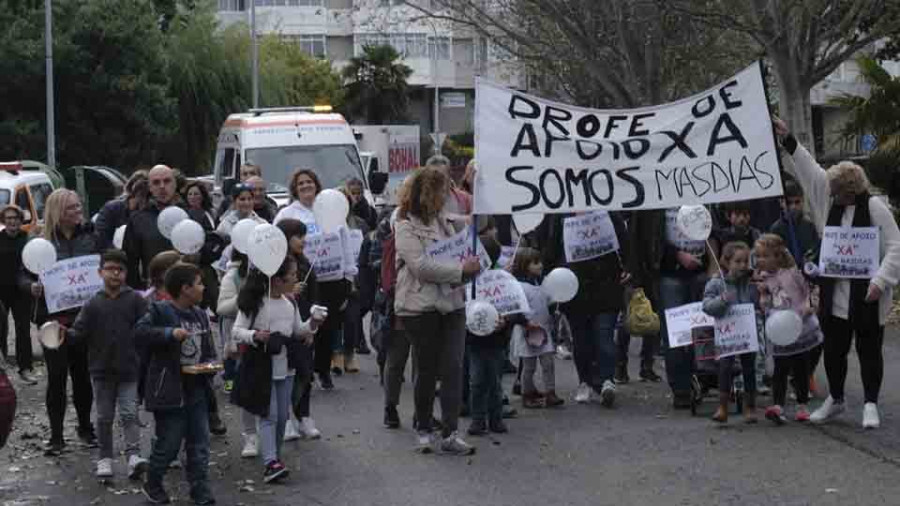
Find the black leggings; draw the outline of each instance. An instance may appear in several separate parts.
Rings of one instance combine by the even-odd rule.
[[[883,378],[883,357],[882,353],[884,330],[884,326],[864,325],[839,318],[828,316],[823,327],[825,336],[824,349],[824,360],[831,398],[841,402],[844,398],[844,387],[848,369],[847,357],[855,333],[856,338],[855,343],[865,395],[865,402],[877,403]]]
[[[773,394],[773,400],[775,405],[784,406],[786,399],[788,376],[791,375],[795,378],[794,386],[798,404],[807,404],[809,400],[809,357],[808,353],[799,353],[794,355],[774,357]]]
[[[88,359],[87,348],[86,344],[71,345],[63,344],[60,348],[53,350],[44,347],[44,355],[48,372],[48,381],[46,395],[46,404],[51,430],[51,441],[63,441],[63,425],[67,404],[67,383],[70,375],[72,379],[73,401],[76,409],[78,420],[78,430],[87,431],[92,428],[90,418],[93,399],[93,393],[88,368]]]

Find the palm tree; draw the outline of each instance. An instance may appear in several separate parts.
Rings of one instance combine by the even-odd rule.
[[[844,135],[851,138],[862,134],[874,134],[878,141],[878,150],[900,150],[900,78],[891,76],[875,59],[863,57],[857,60],[860,70],[860,80],[870,87],[870,93],[868,97],[844,94],[832,100],[832,103],[850,111],[850,119],[844,128]]]
[[[349,116],[355,119],[363,120],[369,124],[379,124],[397,122],[405,119],[406,111],[409,101],[407,93],[408,88],[407,79],[413,72],[411,68],[399,62],[400,56],[393,47],[386,45],[379,46],[364,46],[362,55],[352,58],[342,74],[345,81],[346,101],[345,107]]]

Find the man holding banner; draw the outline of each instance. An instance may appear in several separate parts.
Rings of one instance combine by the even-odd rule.
[[[811,422],[822,423],[845,411],[844,384],[847,373],[847,359],[854,333],[864,389],[865,401],[861,426],[868,429],[880,427],[880,418],[877,405],[883,374],[882,350],[885,322],[893,300],[893,288],[900,280],[900,230],[890,210],[880,198],[871,195],[869,182],[862,167],[850,162],[842,162],[824,171],[804,147],[798,144],[783,121],[776,119],[774,124],[785,148],[793,158],[795,175],[809,198],[814,221],[822,233],[819,268],[822,288],[820,319],[824,333],[824,359],[830,394],[822,406],[811,415]]]

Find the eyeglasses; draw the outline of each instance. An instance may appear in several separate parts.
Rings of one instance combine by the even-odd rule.
[[[7,215],[3,217],[3,221],[21,221],[21,217],[18,215]]]

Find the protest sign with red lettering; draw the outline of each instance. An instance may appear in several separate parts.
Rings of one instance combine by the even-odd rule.
[[[307,235],[304,253],[311,263],[318,281],[335,281],[344,278],[344,252],[340,232],[331,233]]]
[[[844,278],[869,279],[875,276],[880,266],[880,232],[878,227],[851,227],[825,226],[821,243],[819,266],[820,275],[825,277]]]
[[[509,272],[499,269],[485,271],[477,277],[476,284],[476,293],[475,300],[483,300],[492,304],[501,316],[510,314],[529,313],[530,309],[524,290],[518,280]],[[467,301],[472,300],[471,290],[466,290]]]
[[[466,227],[466,229],[447,239],[436,242],[426,247],[426,253],[432,258],[436,260],[455,261],[461,263],[467,258],[475,255],[471,233],[471,227]],[[477,240],[477,254],[483,270],[488,270],[491,266],[491,260],[480,240]]]
[[[43,287],[45,299],[49,315],[70,309],[78,308],[82,306],[99,291],[103,289],[103,282],[99,274],[100,260],[100,255],[88,255],[57,261],[55,265],[39,276]]]
[[[665,310],[666,323],[668,331],[669,347],[674,348],[686,346],[692,344],[692,330],[699,327],[712,326],[716,320],[702,311],[702,302],[696,302]]]
[[[573,263],[593,259],[619,250],[619,244],[615,229],[608,212],[604,211],[599,211],[565,219],[563,233],[566,262]]]
[[[757,352],[759,348],[755,309],[753,303],[732,305],[724,317],[715,320],[715,331],[716,359],[746,353]]]

